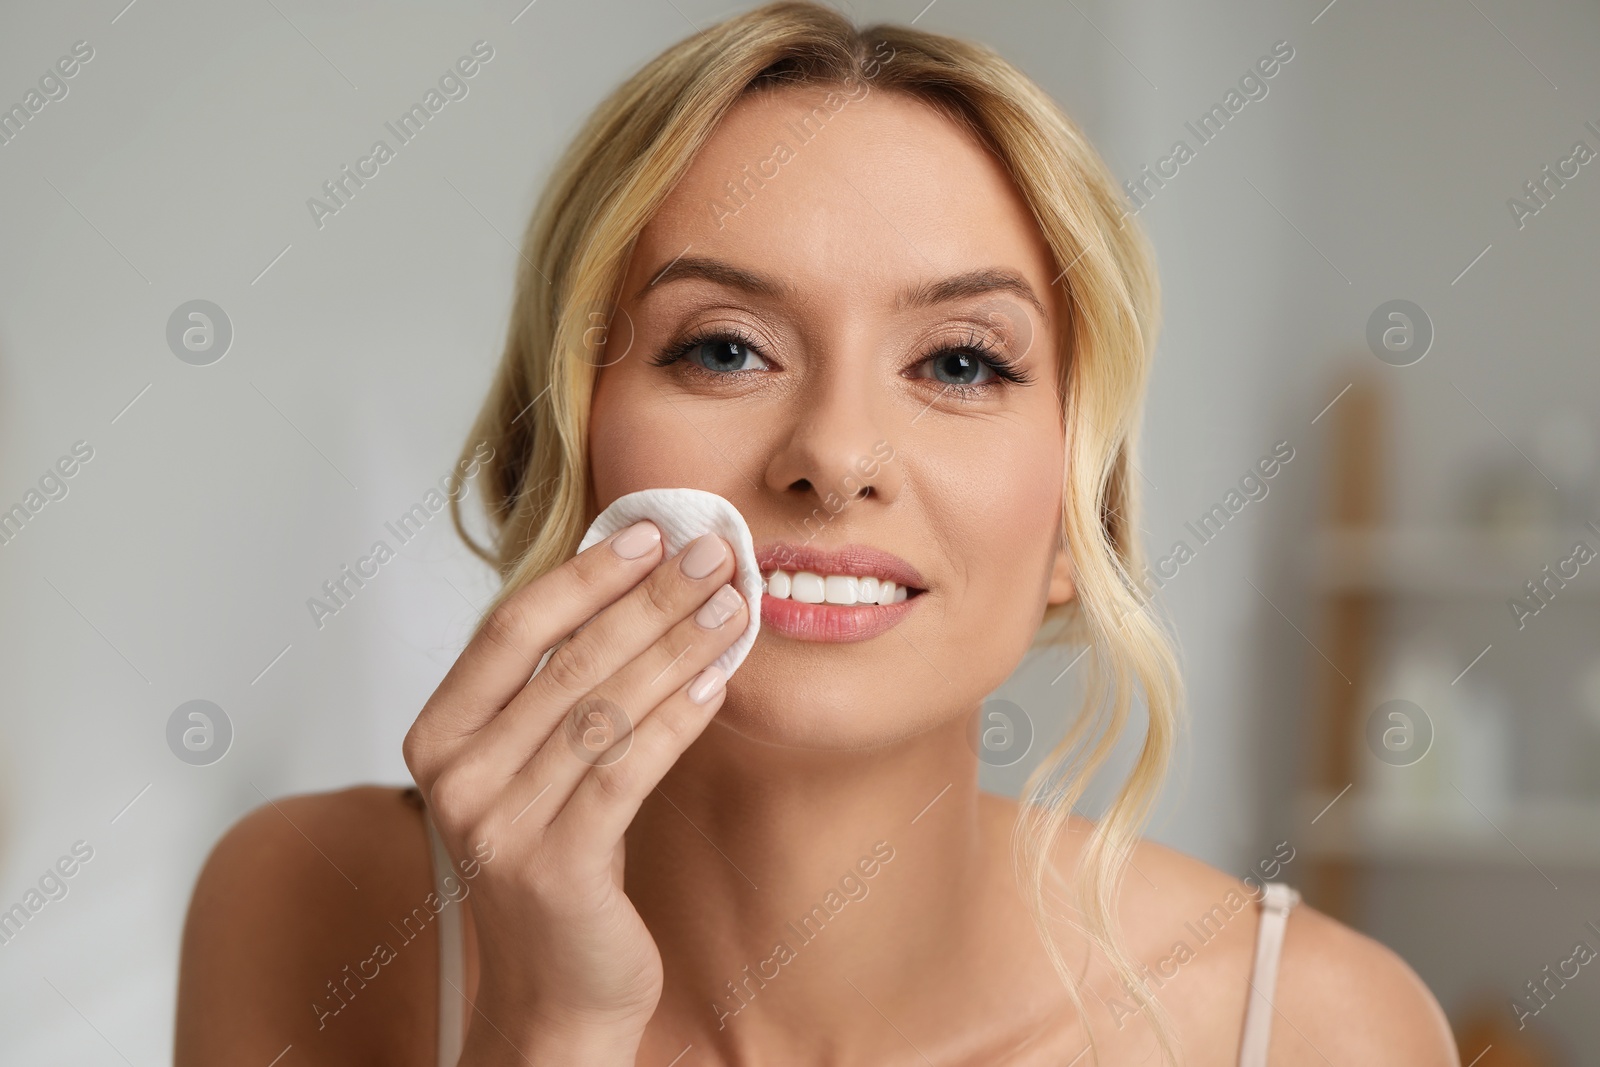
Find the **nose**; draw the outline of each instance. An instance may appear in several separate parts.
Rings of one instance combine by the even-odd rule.
[[[848,504],[869,499],[888,504],[898,496],[904,475],[888,425],[889,397],[880,393],[884,386],[869,381],[870,376],[822,372],[795,396],[792,420],[770,458],[765,473],[765,486],[776,492],[814,496],[834,514]]]

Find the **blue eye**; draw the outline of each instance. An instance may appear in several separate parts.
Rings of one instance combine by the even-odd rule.
[[[955,387],[974,387],[983,385],[999,377],[993,365],[984,359],[980,353],[962,349],[948,349],[932,356],[924,362],[935,368],[935,378]],[[949,379],[939,376],[940,371],[950,375]],[[987,371],[988,377],[979,377]]]
[[[693,336],[669,348],[651,360],[653,366],[666,366],[684,359],[712,373],[735,372],[749,370],[767,369],[767,365],[752,342],[732,333],[714,332]],[[746,360],[755,360],[755,365],[748,365]]]

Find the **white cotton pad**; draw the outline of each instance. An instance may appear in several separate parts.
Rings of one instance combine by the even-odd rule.
[[[687,488],[651,488],[630,493],[616,499],[595,518],[579,546],[580,553],[612,534],[644,518],[654,522],[662,532],[666,559],[675,555],[691,541],[709,532],[724,537],[734,552],[736,571],[730,582],[744,597],[748,608],[748,622],[742,635],[712,663],[731,677],[751,649],[759,631],[761,598],[766,584],[756,561],[752,535],[740,512],[726,499],[709,491]]]

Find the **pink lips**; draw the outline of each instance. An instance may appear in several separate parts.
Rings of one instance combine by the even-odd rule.
[[[918,593],[926,589],[925,580],[917,569],[898,556],[864,545],[847,545],[829,550],[792,542],[775,542],[759,546],[756,554],[759,567],[765,576],[778,569],[789,572],[804,571],[825,575],[872,576],[908,587],[907,599],[888,605],[864,604],[851,605],[811,604],[763,595],[760,608],[762,624],[794,639],[827,642],[853,642],[872,638],[898,624],[918,603]]]

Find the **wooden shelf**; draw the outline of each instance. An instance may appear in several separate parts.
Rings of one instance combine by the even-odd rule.
[[[1405,802],[1360,795],[1353,789],[1335,801],[1332,793],[1308,793],[1297,798],[1297,825],[1307,826],[1303,849],[1312,858],[1372,862],[1432,864],[1451,862],[1481,865],[1600,868],[1600,800],[1547,798],[1518,800],[1503,809],[1486,808],[1478,801],[1481,812],[1457,796],[1434,803]]]
[[[1469,527],[1438,526],[1388,527],[1328,527],[1313,538],[1306,563],[1313,588],[1324,593],[1420,594],[1441,596],[1506,597],[1525,595],[1525,583],[1538,578],[1546,565],[1554,565],[1570,556],[1574,543],[1592,533],[1585,528],[1543,528],[1501,533]],[[1563,598],[1600,596],[1600,560],[1585,565],[1560,593]]]

